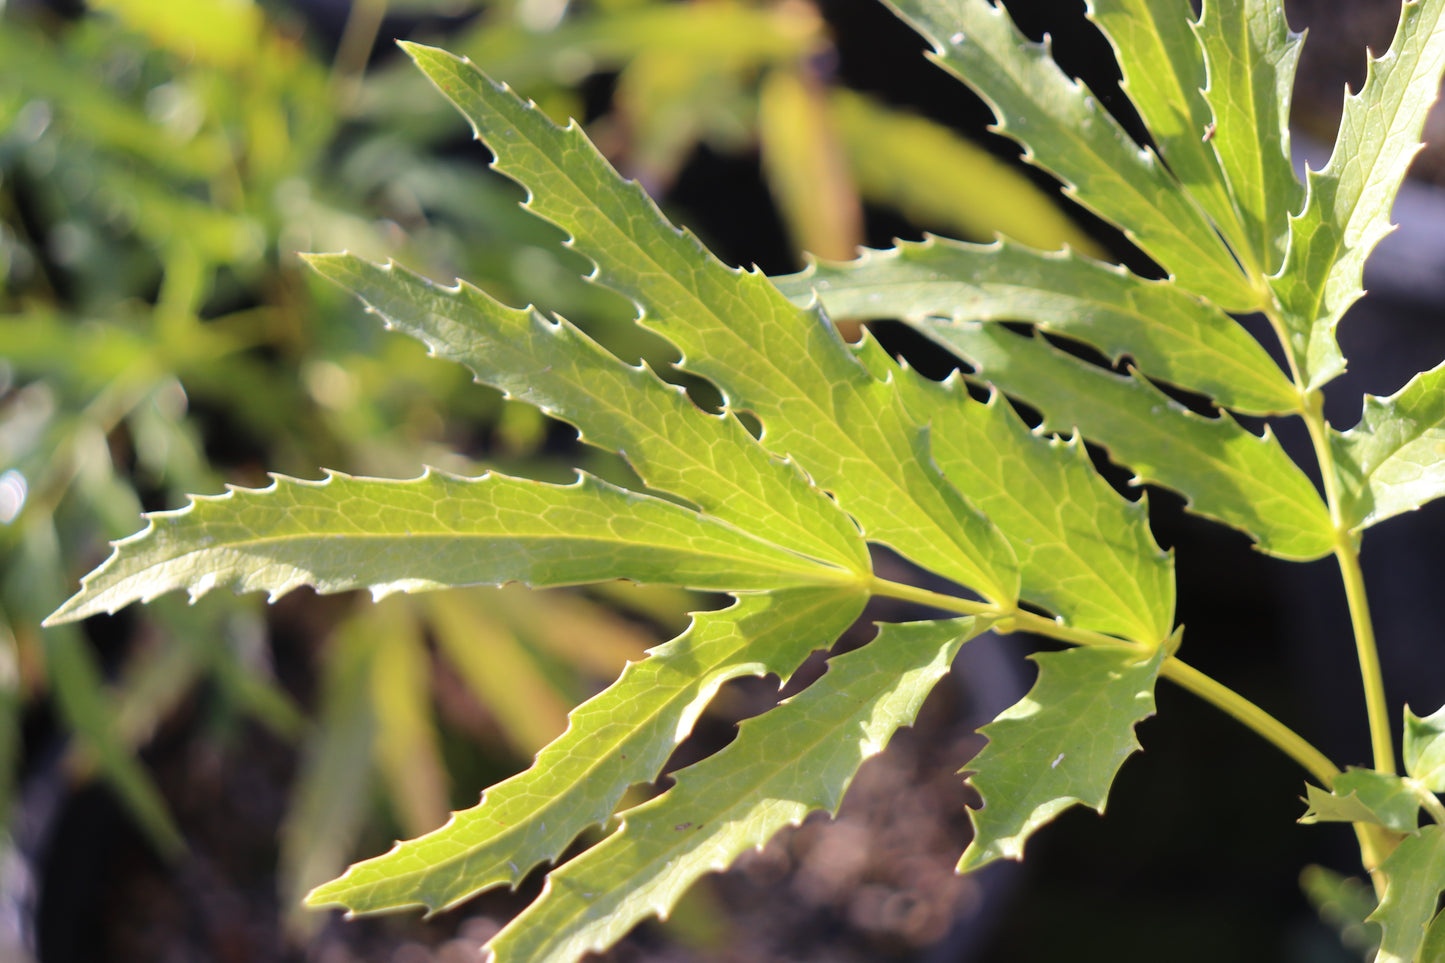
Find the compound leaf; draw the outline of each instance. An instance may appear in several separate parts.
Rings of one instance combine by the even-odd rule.
[[[490,473],[474,479],[433,471],[408,481],[356,478],[333,472],[323,481],[307,481],[277,476],[267,490],[233,489],[221,496],[193,496],[187,508],[150,514],[148,527],[116,544],[110,559],[84,579],[81,589],[46,621],[72,621],[185,587],[193,599],[227,583],[238,592],[264,590],[273,598],[306,584],[323,593],[368,587],[377,599],[393,592],[518,581],[539,587],[627,578],[713,590],[764,589],[793,584],[838,584],[852,578],[835,567],[822,565],[670,502],[630,492],[584,474],[570,487]]]
[[[1434,793],[1445,792],[1445,707],[1424,718],[1417,717],[1406,705],[1403,744],[1403,756],[1407,773]]]
[[[1346,309],[1364,293],[1362,283],[1363,263],[1380,239],[1391,230],[1389,215],[1397,191],[1417,150],[1427,113],[1436,96],[1445,59],[1444,0],[1407,0],[1402,6],[1400,22],[1389,52],[1369,62],[1366,82],[1360,93],[1347,95],[1332,158],[1322,170],[1307,173],[1307,200],[1302,213],[1292,219],[1284,267],[1273,284],[1288,330],[1291,348],[1309,388],[1318,387],[1343,371],[1344,361],[1335,338],[1335,328]]]
[[[1111,784],[1125,759],[1140,747],[1133,730],[1137,724],[1154,713],[1154,688],[1167,648],[1161,645],[1148,658],[1129,648],[1082,648],[1036,655],[1039,677],[1028,695],[980,730],[990,741],[968,767],[973,772],[968,781],[982,795],[983,807],[971,813],[975,834],[959,863],[959,871],[974,870],[998,858],[1022,859],[1027,838],[1069,806],[1083,804],[1103,813]]]
[[[727,609],[696,614],[685,633],[626,668],[615,684],[572,711],[567,730],[539,753],[532,767],[488,789],[477,806],[454,814],[446,825],[428,835],[396,845],[390,852],[355,865],[343,876],[314,890],[306,901],[313,907],[340,905],[359,915],[419,905],[436,912],[498,885],[516,885],[535,865],[556,858],[580,831],[607,820],[629,785],[653,780],[717,690],[730,678],[772,673],[786,680],[814,649],[828,647],[862,610],[863,595],[839,590],[804,588],[741,596]]]
[[[959,321],[1028,320],[1047,330],[1094,345],[1114,360],[1128,353],[1146,374],[1212,396],[1219,404],[1251,415],[1297,411],[1300,398],[1284,374],[1255,340],[1221,310],[1166,282],[1153,281],[1070,252],[1044,253],[1006,242],[980,246],[932,236],[921,242],[901,242],[893,250],[867,250],[854,262],[816,262],[799,274],[773,279],[795,302],[810,303],[815,291],[825,310],[833,318],[946,318]],[[933,326],[918,326],[921,333],[931,336]]]
[[[795,460],[851,514],[868,539],[886,543],[910,559],[998,601],[1017,599],[1017,565],[1006,542],[922,455],[927,446],[922,426],[908,419],[893,387],[868,375],[824,318],[790,304],[762,274],[731,269],[719,262],[690,234],[671,225],[636,183],[624,183],[574,124],[562,129],[462,59],[437,49],[405,44],[418,65],[453,102],[495,154],[494,167],[530,190],[528,208],[570,233],[573,247],[593,261],[595,280],[633,300],[640,310],[639,321],[683,350],[682,367],[715,383],[733,407],[752,411],[763,425],[762,445]]]
[[[444,288],[396,265],[377,265],[350,255],[316,255],[308,259],[317,272],[352,291],[392,326],[424,342],[433,355],[465,364],[479,380],[577,427],[584,441],[623,454],[647,485],[688,499],[706,513],[750,531],[765,532],[778,544],[865,575],[870,571],[866,547],[851,520],[795,467],[769,455],[730,412],[716,417],[697,408],[680,388],[666,384],[649,369],[624,363],[566,321],[550,322],[534,310],[508,308],[466,282]]]
[[[1307,799],[1309,809],[1299,822],[1307,824],[1326,822],[1360,822],[1378,824],[1396,832],[1414,834],[1418,829],[1419,800],[1399,776],[1353,767],[1336,777],[1330,792],[1307,784]]]
[[[1120,85],[1138,111],[1163,158],[1178,179],[1250,267],[1248,248],[1241,244],[1244,233],[1232,203],[1218,158],[1207,142],[1213,117],[1203,94],[1207,79],[1203,52],[1191,28],[1188,9],[1174,0],[1094,0],[1088,3],[1088,15],[1112,44],[1123,75]]]
[[[1386,399],[1365,396],[1361,420],[1354,428],[1332,437],[1338,471],[1343,479],[1344,512],[1355,528],[1363,529],[1393,516],[1417,508],[1445,493],[1445,363],[1415,376],[1404,388]]]
[[[1290,95],[1303,37],[1289,30],[1283,5],[1275,0],[1215,0],[1206,4],[1197,29],[1207,65],[1208,86],[1204,94],[1214,114],[1210,143],[1220,161],[1244,230],[1242,249],[1268,274],[1278,270],[1289,234],[1289,217],[1301,208],[1305,192],[1294,172],[1290,154],[1288,128]]]
[[[996,325],[924,321],[915,326],[931,328],[931,336],[973,363],[981,377],[1043,412],[1045,430],[1079,430],[1087,439],[1108,447],[1114,459],[1134,470],[1140,481],[1155,483],[1183,493],[1193,511],[1244,531],[1257,540],[1260,550],[1286,559],[1309,560],[1328,554],[1335,544],[1328,509],[1306,476],[1290,459],[1271,432],[1257,437],[1226,415],[1209,419],[1193,414],[1141,378],[1117,375],[1058,351],[1038,337],[1021,337]]]
[[[1379,872],[1385,877],[1385,890],[1379,906],[1367,919],[1380,925],[1383,937],[1375,963],[1416,963],[1428,927],[1435,916],[1440,893],[1445,889],[1445,827],[1430,825],[1420,830],[1418,835],[1404,837],[1394,850],[1380,865]]]
[[[971,618],[950,621],[884,625],[866,647],[831,659],[827,673],[801,693],[764,714],[741,723],[737,738],[721,751],[678,773],[676,785],[663,795],[621,814],[622,826],[611,836],[550,874],[542,895],[489,943],[497,963],[569,963],[590,951],[607,947],[650,914],[665,917],[688,886],[705,873],[726,868],[743,850],[761,845],[784,826],[798,824],[810,811],[835,811],[860,763],[881,751],[897,728],[911,724],[925,696],[946,672],[959,646],[987,626]]]
[[[1251,310],[1261,301],[1205,216],[1151,151],[1142,150],[1084,87],[1064,73],[1051,57],[1048,43],[1032,44],[1015,26],[1002,6],[984,0],[893,0],[889,6],[933,44],[936,60],[975,90],[990,106],[998,122],[994,129],[1021,142],[1026,159],[1061,179],[1069,196],[1124,230],[1127,236],[1172,274],[1181,286],[1230,310]]]

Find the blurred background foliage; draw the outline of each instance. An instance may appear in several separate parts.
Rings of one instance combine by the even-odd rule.
[[[616,480],[629,477],[617,459],[572,450],[574,433],[469,382],[461,368],[432,362],[415,343],[385,333],[348,298],[307,274],[295,252],[349,249],[375,259],[396,258],[444,283],[463,276],[515,304],[534,302],[570,318],[625,357],[665,368],[669,352],[633,327],[629,305],[580,281],[588,266],[520,205],[521,191],[490,173],[452,108],[383,41],[397,34],[444,43],[533,98],[559,122],[576,115],[615,164],[666,203],[681,174],[700,155],[735,156],[755,165],[772,196],[790,260],[850,257],[876,221],[986,240],[997,230],[1039,247],[1100,250],[1031,178],[940,123],[839,84],[828,24],[808,0],[599,0],[583,5],[561,0],[357,0],[347,7],[224,0],[97,0],[88,7],[0,2],[0,650],[0,808],[45,844],[29,787],[101,780],[163,858],[180,860],[188,841],[147,760],[148,747],[180,718],[222,757],[257,727],[298,753],[282,807],[276,899],[296,940],[322,921],[290,909],[303,891],[396,836],[426,832],[485,785],[520,767],[565,725],[565,712],[654,643],[679,631],[696,597],[618,586],[542,598],[510,587],[370,601],[301,595],[271,609],[258,597],[169,598],[82,626],[38,627],[115,540],[137,530],[140,511],[180,508],[186,494],[266,484],[265,470],[316,478],[322,469],[409,478],[424,464],[469,474],[493,467],[543,478],[566,478],[573,463]]]

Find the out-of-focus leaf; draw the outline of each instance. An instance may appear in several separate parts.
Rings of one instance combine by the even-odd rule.
[[[1102,256],[1105,251],[1068,218],[1057,199],[1044,192],[1020,172],[972,142],[930,120],[887,107],[871,98],[844,88],[834,88],[828,96],[831,115],[861,193],[870,202],[894,206],[918,224],[955,231],[966,237],[986,240],[999,233],[1041,250],[1054,250],[1066,245],[1086,254]],[[853,255],[852,249],[833,256],[820,247],[807,249],[823,258],[847,258]]]
[[[766,76],[760,95],[758,123],[764,173],[796,248],[827,258],[850,257],[864,237],[862,209],[821,83],[808,75],[794,70],[775,69]]]
[[[371,618],[376,641],[370,667],[370,696],[375,723],[374,757],[396,810],[399,823],[408,834],[419,834],[435,828],[446,821],[448,792],[431,705],[430,656],[411,607],[405,600],[394,597],[381,601],[361,617]]]
[[[1378,925],[1366,921],[1378,904],[1373,891],[1368,884],[1358,879],[1346,877],[1320,866],[1312,865],[1302,871],[1300,878],[1301,887],[1323,922],[1338,932],[1342,943],[1366,961],[1373,960],[1381,940]]]
[[[425,602],[439,648],[469,688],[497,720],[513,749],[528,758],[553,740],[566,728],[568,706],[555,686],[551,685],[529,652],[505,623],[497,620],[486,603],[487,596],[469,592],[443,592],[430,597]]]
[[[239,67],[255,55],[257,43],[263,24],[263,11],[251,0],[191,0],[178,4],[162,0],[95,0],[95,6],[117,16],[130,27],[142,32],[158,47],[169,50],[181,57],[225,67]]]

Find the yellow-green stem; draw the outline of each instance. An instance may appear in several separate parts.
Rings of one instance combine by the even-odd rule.
[[[1355,537],[1349,530],[1349,522],[1343,516],[1338,479],[1323,413],[1323,396],[1318,392],[1312,392],[1302,415],[1307,425],[1321,473],[1326,500],[1335,530],[1335,555],[1342,577],[1355,640],[1364,691],[1375,770],[1393,774],[1396,770],[1388,706],[1385,694],[1377,647]]]
[[[1242,696],[1176,658],[1170,657],[1164,663],[1160,674],[1216,706],[1257,733],[1287,754],[1328,789],[1340,771],[1324,754],[1278,720]]]
[[[1285,753],[1328,789],[1341,770],[1319,750],[1261,708],[1227,687],[1171,655],[1163,662],[1161,674],[1238,720]],[[1145,649],[1142,645],[1088,630],[1071,627],[1050,619],[1017,609],[968,600],[874,577],[869,586],[873,594],[897,598],[960,614],[992,617],[1000,621],[999,631],[1026,631],[1075,645],[1119,647]]]

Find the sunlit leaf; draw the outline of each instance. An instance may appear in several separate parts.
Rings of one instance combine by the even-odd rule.
[[[1361,530],[1398,514],[1415,509],[1445,494],[1445,364],[1416,376],[1393,396],[1382,399],[1366,395],[1360,422],[1348,431],[1332,436],[1337,468],[1345,483],[1343,497],[1346,516]]]

